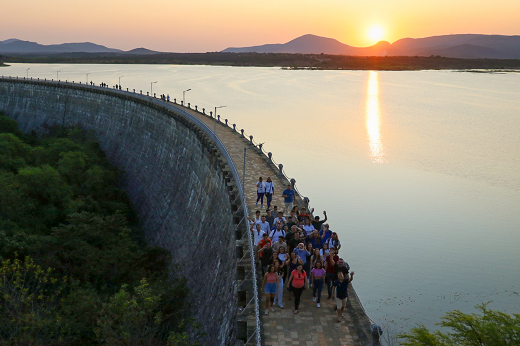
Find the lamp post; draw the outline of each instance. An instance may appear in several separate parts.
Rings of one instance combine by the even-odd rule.
[[[57,75],[57,82],[59,79],[59,72],[61,72],[61,70],[57,70],[59,71],[56,71]]]
[[[192,89],[186,89],[188,90],[184,90],[183,93],[183,105],[185,106],[186,105],[185,100],[185,93],[191,90]]]
[[[254,145],[252,145],[248,147],[244,147],[243,165],[243,169],[242,184],[242,191],[244,191],[245,178],[246,170],[246,160],[247,150],[251,149],[252,148],[257,147]],[[265,143],[262,143],[258,145],[262,145]]]
[[[157,81],[153,81],[155,82],[151,82],[151,89],[150,96],[153,97],[153,84],[157,83]]]
[[[89,74],[92,74],[90,73],[86,73],[86,84],[88,84],[88,78]]]
[[[120,81],[122,77],[123,77],[125,76],[121,76],[117,78],[119,78],[119,87],[121,87],[121,81]]]
[[[29,77],[28,76],[28,72],[30,69],[31,68],[27,68],[26,73],[27,71],[27,80]]]
[[[217,109],[219,108],[223,108],[228,106],[217,106],[215,107],[214,118],[214,134],[216,131],[216,125],[217,113]]]

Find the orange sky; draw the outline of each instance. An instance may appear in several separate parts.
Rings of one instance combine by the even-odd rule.
[[[46,44],[87,41],[125,50],[142,47],[160,51],[189,52],[219,51],[228,47],[248,46],[269,43],[284,43],[306,33],[333,38],[353,46],[367,46],[375,43],[367,35],[370,26],[380,25],[385,31],[383,39],[392,42],[403,37],[421,37],[460,33],[520,35],[520,0],[498,0],[483,2],[464,0],[398,0],[394,1],[382,0],[361,1],[343,0],[285,0],[281,1],[207,0],[40,0],[12,0],[3,2],[0,8],[0,40],[15,38]]]

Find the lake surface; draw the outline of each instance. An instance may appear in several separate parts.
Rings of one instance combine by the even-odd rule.
[[[397,332],[419,323],[432,327],[445,312],[455,309],[473,313],[475,304],[490,301],[490,309],[520,313],[520,73],[493,74],[446,71],[386,72],[360,71],[292,71],[268,68],[156,65],[15,64],[10,67],[0,68],[0,74],[49,78],[56,78],[56,70],[62,80],[105,82],[112,86],[120,82],[124,88],[163,93],[181,101],[185,89],[186,102],[211,110],[216,106],[225,106],[217,112],[265,146],[277,163],[282,163],[288,176],[296,179],[299,190],[311,199],[311,205],[319,212],[328,211],[330,228],[339,233],[342,246],[340,253],[355,271],[354,284],[369,317]]]

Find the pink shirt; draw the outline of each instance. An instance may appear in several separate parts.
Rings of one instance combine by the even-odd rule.
[[[267,273],[267,283],[276,283],[277,273],[273,272],[275,273]]]
[[[326,271],[322,268],[319,269],[313,268],[311,272],[314,276],[316,279],[321,278],[326,274]]]

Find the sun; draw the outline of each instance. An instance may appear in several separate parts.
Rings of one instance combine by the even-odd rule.
[[[367,35],[371,41],[376,42],[376,43],[382,40],[384,36],[384,31],[382,27],[377,25],[373,25],[375,26],[371,26],[368,30]]]

